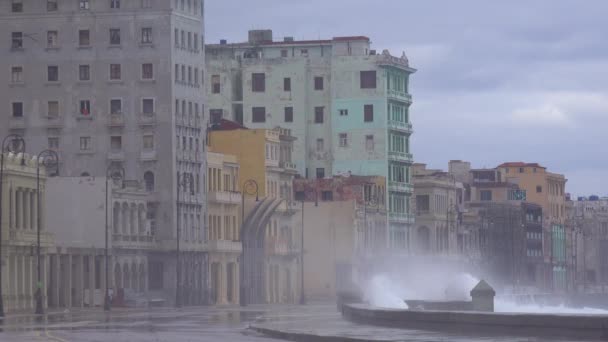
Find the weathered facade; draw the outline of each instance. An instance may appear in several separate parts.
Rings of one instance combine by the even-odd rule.
[[[270,30],[249,31],[249,41],[242,43],[228,44],[224,41],[206,46],[206,61],[210,83],[207,89],[209,113],[212,119],[227,118],[253,128],[272,128],[278,126],[289,128],[298,140],[294,145],[293,157],[298,172],[308,178],[324,178],[339,174],[380,175],[386,177],[386,201],[388,205],[390,246],[403,251],[407,245],[407,233],[414,220],[410,207],[412,188],[410,181],[410,165],[413,159],[409,143],[412,127],[409,117],[409,108],[412,102],[409,92],[409,76],[415,72],[404,55],[395,58],[386,50],[381,53],[371,49],[370,39],[362,36],[336,38],[324,40],[296,41],[288,37],[281,41],[274,41]]]
[[[0,58],[7,66],[0,71],[0,77],[8,81],[0,84],[0,102],[7,104],[8,114],[0,118],[0,136],[16,132],[26,139],[29,151],[38,151],[49,148],[58,151],[60,158],[60,175],[72,177],[86,176],[105,177],[109,166],[124,168],[126,180],[135,180],[143,184],[146,194],[136,205],[146,203],[147,214],[154,225],[151,230],[153,250],[150,254],[150,264],[158,275],[153,282],[155,288],[173,298],[176,290],[175,254],[179,221],[182,231],[183,270],[197,266],[205,257],[205,187],[204,129],[207,125],[204,113],[205,99],[203,84],[205,78],[203,17],[204,0],[176,1],[156,0],[115,2],[86,0],[81,1],[60,0],[56,1],[23,1],[20,6],[12,6],[10,1],[0,2],[0,28],[7,33],[0,43],[5,47],[0,54]],[[191,179],[195,189],[193,194],[182,192],[181,198],[177,198],[178,179]],[[182,271],[182,284],[187,287],[199,280],[186,278],[192,273]],[[115,236],[122,239],[123,231]],[[188,294],[195,297],[204,294]]]
[[[379,176],[358,176],[350,175],[316,180],[296,179],[294,185],[295,198],[304,210],[304,215],[298,217],[298,225],[303,228],[304,268],[304,296],[309,299],[323,299],[334,298],[338,292],[349,290],[353,284],[369,275],[375,265],[385,260],[389,245],[386,220],[385,179]]]
[[[297,267],[297,258],[299,250],[295,243],[296,229],[294,225],[295,205],[293,201],[292,182],[296,172],[295,165],[291,159],[291,153],[295,139],[290,130],[278,127],[271,129],[248,129],[226,120],[222,120],[213,126],[208,139],[210,152],[235,155],[239,163],[238,184],[245,197],[244,215],[241,219],[243,250],[243,261],[240,280],[242,291],[240,301],[257,303],[292,303],[296,301],[298,278]]]

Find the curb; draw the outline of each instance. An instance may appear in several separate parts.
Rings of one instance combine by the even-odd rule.
[[[285,331],[257,326],[250,326],[247,328],[271,338],[299,342],[368,342],[372,341],[368,338],[362,338],[338,336],[324,335],[320,335],[312,333],[295,332]],[[372,340],[374,341],[383,342],[391,342],[396,340]]]

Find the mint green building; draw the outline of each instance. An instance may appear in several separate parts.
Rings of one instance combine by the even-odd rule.
[[[415,218],[410,209],[410,198],[413,191],[410,178],[410,172],[413,156],[410,150],[410,137],[413,131],[408,111],[412,102],[409,92],[409,78],[416,70],[410,67],[404,53],[401,57],[392,56],[387,50],[379,53],[372,49],[370,39],[364,36],[340,37],[324,40],[311,40],[297,41],[289,36],[275,42],[271,30],[250,31],[248,42],[230,43],[224,41],[206,46],[206,62],[208,110],[212,122],[219,117],[236,121],[250,128],[273,128],[279,126],[289,129],[296,138],[292,155],[299,173],[306,178],[324,178],[339,174],[374,175],[387,177],[386,187],[375,192],[373,198],[389,206],[387,247],[404,250],[409,244],[409,230]],[[290,184],[283,184],[286,198],[292,198]]]

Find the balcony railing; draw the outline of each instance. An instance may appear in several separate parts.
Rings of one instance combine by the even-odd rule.
[[[413,128],[411,123],[397,121],[395,120],[388,120],[388,128],[392,130],[404,132],[409,134],[413,133]]]
[[[124,116],[120,114],[111,114],[108,119],[108,126],[111,127],[121,127],[125,125]]]
[[[144,126],[149,126],[156,125],[156,115],[154,114],[140,114],[138,121],[139,121],[139,125]]]
[[[241,204],[241,192],[219,191],[209,191],[208,194],[208,201],[213,202],[227,204]]]
[[[120,248],[131,248],[136,249],[147,248],[151,248],[155,246],[155,240],[153,236],[149,235],[132,235],[116,234],[112,234],[112,246]]]
[[[24,243],[30,245],[37,241],[37,231],[29,229],[10,229],[9,232],[9,243],[13,242],[22,244]],[[52,241],[52,234],[48,232],[41,231],[41,244],[46,245],[50,244]]]
[[[218,252],[239,253],[242,251],[242,245],[240,241],[218,240],[210,240],[208,243],[208,247],[210,252]]]
[[[285,169],[287,171],[296,171],[296,164],[291,162],[289,162],[283,161],[279,163],[279,165],[280,167]]]
[[[411,214],[407,213],[389,212],[389,217],[390,221],[400,223],[410,224],[414,224],[415,220],[415,216]]]
[[[299,249],[295,247],[295,246],[284,239],[274,237],[270,237],[266,239],[265,249],[266,255],[285,256],[291,256],[299,253]]]
[[[113,161],[124,161],[125,159],[125,155],[123,151],[112,151],[108,152],[108,160]]]
[[[413,185],[405,182],[390,181],[389,184],[389,190],[391,191],[406,192],[410,193],[413,192]]]
[[[157,154],[155,150],[145,150],[140,152],[140,159],[143,161],[152,161],[157,160]]]
[[[413,156],[411,153],[395,151],[390,151],[388,152],[389,156],[389,159],[396,161],[410,163],[414,162],[413,161]]]
[[[11,117],[9,120],[9,129],[24,129],[25,127],[25,119],[22,117]]]
[[[411,103],[412,99],[411,95],[405,92],[398,91],[389,89],[387,92],[388,97],[395,100],[403,102]]]

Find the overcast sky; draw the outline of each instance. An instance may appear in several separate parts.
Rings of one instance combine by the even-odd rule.
[[[576,195],[608,195],[608,143],[608,43],[608,0],[539,1],[430,0],[206,0],[207,42],[246,40],[248,29],[272,29],[276,40],[288,35],[300,39],[313,39],[349,35],[365,35],[371,38],[374,50],[388,49],[399,57],[404,50],[412,67],[419,69],[410,82],[414,102],[410,112],[415,131],[412,140],[412,151],[417,162],[423,162],[434,168],[447,168],[448,159],[461,159],[471,161],[474,167],[494,167],[505,161],[538,162],[554,172],[564,173],[568,179],[567,190]]]

